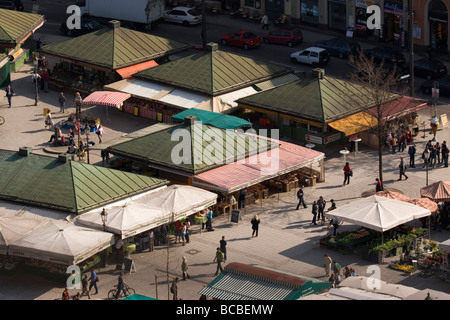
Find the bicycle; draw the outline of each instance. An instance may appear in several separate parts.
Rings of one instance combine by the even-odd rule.
[[[2,125],[6,122],[5,121],[4,117],[0,116],[0,125]]]
[[[125,296],[123,290],[120,290],[120,292],[117,292],[117,285],[114,285],[115,289],[111,289],[108,293],[108,299],[113,300],[118,300],[119,298],[123,298],[135,294],[135,290],[127,285],[124,285],[126,294]]]

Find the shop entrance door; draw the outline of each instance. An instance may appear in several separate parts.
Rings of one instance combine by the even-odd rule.
[[[284,15],[284,0],[265,0],[265,12],[268,16],[270,21],[271,20],[275,20],[279,18],[283,13]]]

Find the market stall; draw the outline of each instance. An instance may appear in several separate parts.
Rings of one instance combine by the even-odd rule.
[[[421,198],[422,197],[428,198],[436,202],[449,202],[450,200],[450,182],[446,181],[439,181],[434,183],[420,189]]]

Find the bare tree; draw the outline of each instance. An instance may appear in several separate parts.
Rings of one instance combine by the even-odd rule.
[[[401,100],[404,91],[399,84],[399,79],[401,75],[397,70],[397,68],[389,69],[382,64],[378,65],[371,59],[360,53],[358,57],[348,60],[354,70],[350,75],[350,82],[354,85],[362,87],[361,94],[365,96],[366,100],[365,105],[361,105],[361,97],[351,98],[353,104],[357,110],[360,110],[358,122],[354,125],[360,127],[359,131],[364,131],[369,129],[373,130],[377,138],[378,162],[379,179],[382,185],[382,190],[384,190],[383,172],[383,146],[386,139],[388,127],[388,120],[398,112],[398,105],[405,102]]]

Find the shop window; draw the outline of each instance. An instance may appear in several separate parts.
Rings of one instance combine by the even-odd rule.
[[[319,23],[319,12],[318,1],[316,0],[302,0],[300,6],[301,4],[301,11],[300,9],[302,23],[303,22],[317,24]]]
[[[253,7],[255,4],[255,0],[245,0],[245,6],[249,6]]]

